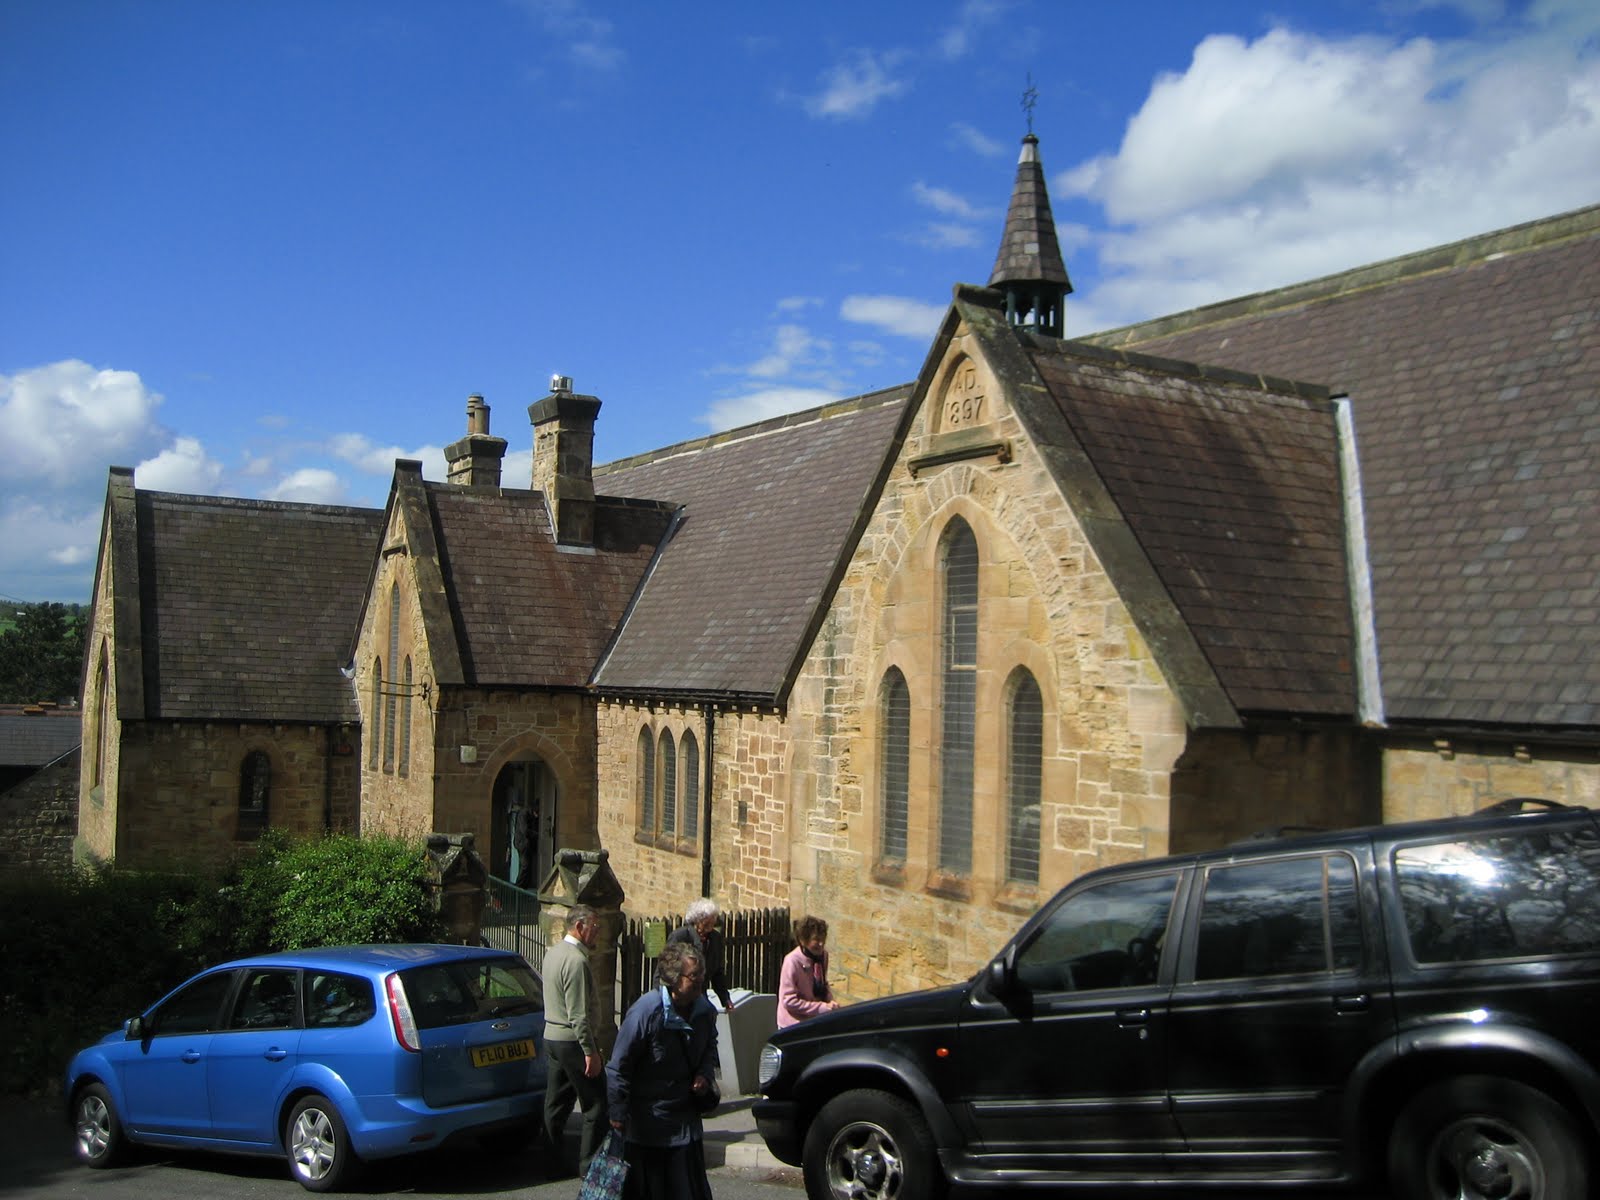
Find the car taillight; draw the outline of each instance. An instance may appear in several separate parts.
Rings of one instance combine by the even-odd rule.
[[[407,1051],[420,1052],[420,1041],[417,1028],[401,978],[398,974],[390,974],[385,981],[390,1013],[395,1034],[400,1045]]]

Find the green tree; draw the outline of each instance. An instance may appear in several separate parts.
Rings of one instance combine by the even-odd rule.
[[[18,606],[9,626],[0,636],[0,703],[30,703],[38,701],[74,702],[78,699],[84,647],[84,632],[81,606],[56,603],[37,603]]]

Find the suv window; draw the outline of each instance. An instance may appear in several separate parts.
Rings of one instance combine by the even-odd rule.
[[[1016,978],[1032,991],[1078,991],[1155,983],[1160,953],[1178,877],[1174,872],[1113,881],[1078,892],[1054,910],[1016,957]]]
[[[543,1007],[542,986],[531,968],[517,960],[496,958],[492,960],[453,962],[409,969],[400,973],[419,1029],[428,1029],[538,1010]]]
[[[1355,968],[1360,965],[1362,942],[1354,860],[1343,853],[1211,868],[1207,874],[1198,931],[1195,976],[1197,980],[1262,977]]]
[[[1586,826],[1555,830],[1537,830],[1397,847],[1393,852],[1395,878],[1414,961],[1425,964],[1600,951],[1600,838]]]

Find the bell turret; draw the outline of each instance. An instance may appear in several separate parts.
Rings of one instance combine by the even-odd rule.
[[[1038,138],[1030,131],[1024,138],[1001,245],[988,286],[1005,293],[1008,319],[1014,325],[1058,338],[1064,336],[1064,298],[1073,290],[1061,255],[1043,171],[1038,154]]]

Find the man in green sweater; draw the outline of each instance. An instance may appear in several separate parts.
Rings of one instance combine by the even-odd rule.
[[[606,1093],[602,1061],[595,1035],[592,1012],[595,989],[588,957],[600,931],[597,915],[591,907],[579,904],[569,911],[564,939],[549,948],[544,956],[545,1040],[547,1083],[544,1118],[553,1169],[571,1174],[571,1164],[565,1159],[564,1128],[576,1098],[583,1116],[577,1174],[584,1175],[606,1132]]]

